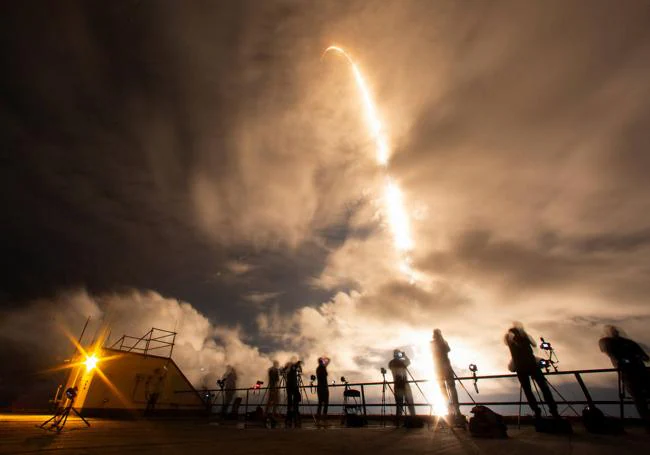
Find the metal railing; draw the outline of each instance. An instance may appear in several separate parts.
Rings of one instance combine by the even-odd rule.
[[[160,329],[154,327],[141,337],[136,337],[124,335],[115,341],[109,348],[126,352],[136,352],[144,354],[145,356],[151,353],[151,351],[157,351],[163,349],[169,349],[168,354],[163,356],[171,358],[175,342],[176,332]],[[156,352],[156,355],[162,355]]]
[[[626,398],[619,371],[613,367],[604,369],[595,369],[545,372],[544,376],[558,377],[567,376],[573,376],[585,395],[585,400],[568,400],[549,382],[552,388],[561,399],[556,400],[558,405],[586,405],[590,404],[599,405],[614,405],[618,407],[621,420],[625,417],[625,407],[635,403],[631,400]],[[376,382],[365,382],[330,384],[329,390],[348,387],[358,389],[361,395],[360,399],[363,412],[367,414],[367,408],[386,407],[383,409],[390,409],[395,407],[392,390],[394,383],[390,381],[380,381]],[[211,411],[216,407],[221,407],[225,392],[233,391],[237,397],[243,395],[239,409],[239,414],[247,415],[250,410],[260,406],[264,408],[268,387],[253,387],[248,388],[220,389],[203,389],[198,391],[205,401],[205,407]],[[582,379],[582,375],[598,375],[601,374],[616,374],[618,387],[616,400],[590,400],[588,390]],[[458,403],[462,407],[479,405],[490,406],[517,406],[528,405],[527,401],[517,400],[497,400],[485,401],[475,400],[465,386],[464,382],[511,379],[517,379],[517,375],[513,373],[456,377],[455,381],[461,385],[471,400]],[[308,392],[314,393],[315,385],[300,385],[302,396],[308,398],[300,403],[300,408],[317,407],[317,400],[310,400]],[[433,406],[427,401],[412,403],[418,409],[427,408],[427,414],[431,414]],[[382,392],[369,394],[368,389],[382,388],[386,398],[384,402],[377,402]],[[414,394],[418,391],[420,385],[431,381],[424,379],[407,381],[417,387]],[[329,402],[329,408],[339,408],[343,410],[344,402]],[[286,408],[286,401],[281,400],[277,407],[281,409]],[[174,393],[196,393],[197,391],[182,390]],[[547,404],[540,399],[539,404]],[[568,382],[561,385],[567,386]],[[369,395],[373,400],[368,400]]]

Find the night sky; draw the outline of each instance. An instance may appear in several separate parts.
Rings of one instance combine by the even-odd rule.
[[[297,354],[311,362],[325,352],[333,358],[332,369],[370,379],[396,345],[421,352],[434,327],[440,327],[452,345],[451,359],[459,371],[480,357],[482,372],[504,372],[508,353],[500,338],[513,319],[523,321],[534,336],[552,339],[567,369],[609,366],[596,344],[604,323],[616,323],[640,343],[650,343],[650,132],[650,3],[643,1],[392,1],[266,1],[218,2],[12,2],[3,4],[0,16],[0,141],[0,198],[5,216],[0,226],[2,273],[0,324],[4,361],[21,355],[21,375],[61,360],[69,346],[43,350],[45,340],[59,340],[61,323],[76,333],[87,316],[112,322],[115,332],[140,332],[153,325],[180,332],[178,361],[195,383],[210,382],[230,361],[252,377],[272,359]],[[344,59],[320,55],[331,44],[341,45],[356,58],[369,85],[391,146],[389,173],[400,184],[413,238],[412,265],[421,279],[413,284],[399,272],[393,242],[381,201],[381,177],[352,74]]]

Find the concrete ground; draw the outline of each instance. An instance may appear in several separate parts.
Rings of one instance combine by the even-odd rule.
[[[244,429],[242,424],[216,425],[201,421],[126,421],[91,419],[91,427],[87,429],[79,419],[70,419],[60,435],[36,427],[50,416],[0,415],[0,453],[13,454],[41,452],[61,454],[228,454],[302,454],[352,454],[357,455],[374,454],[489,454],[526,455],[637,454],[650,453],[650,436],[641,428],[629,428],[624,436],[587,435],[581,425],[575,423],[573,436],[538,434],[530,427],[509,427],[510,438],[506,440],[488,440],[474,439],[465,431],[439,427],[435,430],[423,429],[410,430],[392,427],[342,428],[333,422],[328,429],[319,429],[307,424],[301,429],[280,429],[270,430],[258,427]]]

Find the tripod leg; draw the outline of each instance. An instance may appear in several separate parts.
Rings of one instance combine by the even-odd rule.
[[[565,405],[573,411],[576,415],[576,416],[580,416],[580,415],[571,404],[569,404],[564,396],[558,391],[556,387],[554,387],[548,380],[547,383],[554,392],[564,401]]]
[[[91,426],[89,422],[74,408],[71,408],[78,417],[89,427]]]
[[[58,417],[60,415],[55,413],[52,417],[47,420],[40,425],[39,428],[43,428],[44,427],[50,422]]]
[[[542,410],[543,408],[546,415],[547,417],[548,415],[548,410],[545,408],[547,407],[542,404],[543,403],[542,398],[537,386],[536,382],[531,378],[531,382],[533,387],[534,387],[538,400],[538,406],[542,407]]]
[[[313,420],[316,425],[317,423],[317,421],[314,415],[313,410],[310,403],[306,390],[302,384],[302,380],[301,382],[301,389],[305,397],[305,399],[307,403],[308,408],[309,408],[312,419]]]
[[[423,397],[430,409],[430,415],[434,414],[433,413],[433,407],[431,403],[428,400],[426,396],[422,390],[419,385],[415,380],[409,369],[407,368],[406,370],[411,378],[411,379],[415,384],[420,393]]]
[[[64,414],[64,417],[62,423],[61,421],[57,428],[57,433],[60,433],[65,426],[66,423],[70,412],[70,408],[67,408]]]
[[[517,428],[520,429],[520,423],[522,404],[522,387],[520,384],[519,399],[518,411],[517,422]]]
[[[382,426],[385,426],[385,420],[384,422],[385,416],[385,391],[382,391],[382,401],[381,406],[380,421]]]

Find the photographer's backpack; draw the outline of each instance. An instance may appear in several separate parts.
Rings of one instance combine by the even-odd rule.
[[[472,416],[469,421],[469,430],[471,435],[475,437],[486,438],[507,438],[507,428],[503,420],[503,417],[485,406],[478,405],[471,409]]]
[[[582,420],[584,425],[588,432],[598,434],[619,434],[624,433],[623,426],[621,420],[610,417],[606,417],[601,410],[596,407],[588,390],[579,373],[575,373],[575,376],[584,394],[588,404],[582,411]]]

